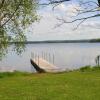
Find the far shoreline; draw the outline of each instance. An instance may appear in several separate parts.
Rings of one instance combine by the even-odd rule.
[[[21,42],[17,41],[13,42],[9,42],[9,44],[23,43],[24,44],[36,44],[49,43],[100,43],[100,39],[85,39],[83,40],[50,40],[36,41],[19,41]]]

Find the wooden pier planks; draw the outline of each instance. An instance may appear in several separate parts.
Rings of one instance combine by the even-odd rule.
[[[38,59],[31,59],[31,63],[38,72],[59,72],[60,71],[59,68],[45,60],[41,58],[36,58]]]

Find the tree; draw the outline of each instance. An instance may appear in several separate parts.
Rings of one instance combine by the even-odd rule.
[[[65,23],[69,23],[78,22],[76,29],[85,21],[92,18],[100,17],[100,0],[92,1],[94,0],[86,0],[88,1],[82,0],[75,0],[80,3],[77,4],[80,4],[78,5],[84,9],[79,9],[75,8],[75,9],[77,12],[75,16],[71,16],[71,20],[70,21],[65,19],[66,18],[60,17],[61,18],[57,17],[57,18],[60,22],[60,24],[57,24],[56,28],[57,27],[58,27],[64,24]],[[45,5],[53,5],[53,10],[58,6],[63,3],[70,1],[73,1],[71,0],[49,0],[49,2],[47,3],[42,4]],[[85,16],[82,17],[83,14],[87,14],[90,16],[86,16],[84,17]],[[78,16],[82,15],[81,16],[81,17]]]
[[[7,46],[10,45],[7,43],[12,42],[14,42],[19,41],[17,42],[22,42],[26,40],[26,37],[24,33],[24,29],[28,27],[28,25],[29,25],[34,22],[38,20],[37,10],[38,8],[38,1],[36,0],[0,0],[0,58],[4,55],[7,50]],[[18,50],[18,49],[19,48],[15,49]],[[17,45],[16,46],[17,48]]]

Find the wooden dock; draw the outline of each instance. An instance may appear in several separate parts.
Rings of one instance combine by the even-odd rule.
[[[33,65],[37,72],[41,73],[44,72],[49,72],[53,73],[57,72],[61,72],[61,69],[60,69],[54,65],[45,60],[41,58],[36,58],[38,59],[32,59],[30,60],[32,65]]]

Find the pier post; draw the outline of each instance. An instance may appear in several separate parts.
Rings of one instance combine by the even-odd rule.
[[[54,61],[55,57],[54,59],[54,53],[53,56],[53,63],[54,65]]]
[[[39,65],[39,55],[37,56],[38,62],[38,67]]]

